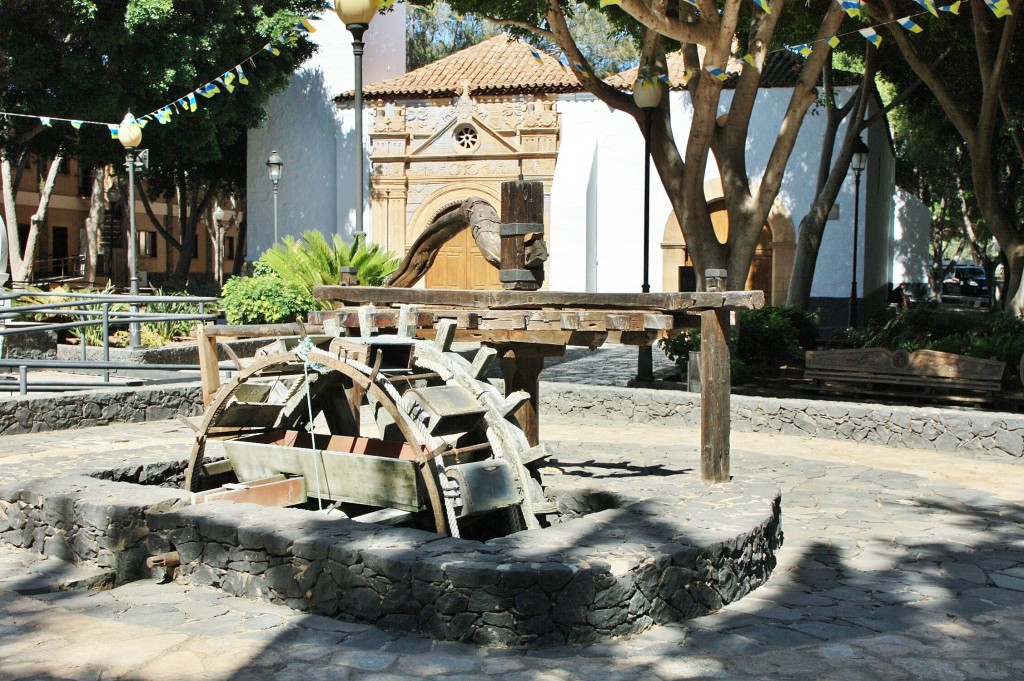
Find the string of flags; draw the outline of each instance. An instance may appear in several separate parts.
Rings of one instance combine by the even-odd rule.
[[[209,100],[223,91],[232,94],[238,85],[245,86],[250,82],[244,68],[246,64],[255,66],[255,58],[265,52],[273,56],[281,55],[280,45],[297,42],[299,34],[316,32],[310,17],[302,17],[288,32],[266,43],[258,50],[210,81],[196,88],[177,99],[136,119],[139,126],[144,128],[151,120],[163,125],[169,124],[176,113],[195,112],[199,107],[197,95]],[[884,38],[875,29],[895,22],[911,34],[919,34],[925,29],[913,19],[928,14],[939,17],[941,12],[958,15],[962,4],[971,0],[957,0],[949,5],[937,6],[935,0],[915,0],[925,11],[813,42],[794,45],[785,45],[784,49],[806,58],[811,54],[817,42],[823,42],[834,50],[840,43],[841,39],[856,33],[878,48]],[[84,125],[106,126],[112,139],[118,139],[119,124],[87,120],[25,114],[0,111],[0,117],[18,117],[38,120],[44,126],[53,127],[54,122],[66,122],[78,131]],[[982,0],[998,19],[1012,14],[1008,0]],[[585,64],[559,56],[558,61],[563,69],[570,68],[582,78],[590,78],[589,70]],[[836,0],[850,17],[864,17],[861,0]],[[708,65],[705,70],[716,79],[725,82],[730,76],[723,68]],[[750,0],[765,12],[770,13],[770,0]],[[383,10],[391,7],[397,0],[377,0],[377,7]],[[602,8],[621,4],[621,0],[600,0],[599,4]],[[754,58],[750,53],[738,57],[751,66],[757,65]],[[683,86],[696,73],[696,69],[687,69],[683,75]],[[541,53],[531,46],[530,53],[538,62],[543,63]],[[330,11],[335,10],[331,0],[325,0],[323,8]],[[668,77],[663,75],[656,77],[666,83],[670,83]],[[695,7],[697,0],[684,0]]]
[[[255,66],[255,58],[265,53],[274,56],[279,56],[281,51],[279,46],[297,42],[299,34],[316,32],[316,28],[311,20],[315,17],[301,17],[288,32],[268,42],[258,50],[210,81],[194,89],[177,99],[135,119],[139,127],[145,127],[151,120],[163,125],[169,124],[175,114],[186,112],[197,112],[199,105],[198,96],[209,99],[222,92],[232,93],[238,85],[244,86],[251,83],[245,69],[245,65]],[[97,121],[25,114],[14,112],[0,111],[0,117],[14,117],[37,120],[44,126],[53,127],[54,122],[66,122],[78,131],[84,125],[97,125],[107,128],[112,139],[119,139],[119,124]],[[378,9],[388,9],[396,0],[377,0]],[[324,0],[324,10],[334,11],[334,6],[330,0]]]
[[[841,39],[854,34],[858,34],[877,48],[881,44],[883,39],[876,29],[893,23],[898,24],[911,34],[921,33],[925,29],[913,19],[928,13],[938,18],[942,12],[958,15],[962,4],[971,0],[957,0],[949,5],[937,6],[935,0],[914,0],[926,11],[852,31],[848,33],[827,37],[820,41],[795,45],[787,45],[783,48],[805,58],[810,56],[817,42],[823,42],[834,50],[840,44]],[[997,18],[1013,15],[1008,0],[983,0]],[[866,16],[862,9],[862,0],[836,0],[849,16],[855,18]],[[714,66],[706,66],[705,70],[713,77],[723,82],[729,79],[729,75],[724,69]],[[769,0],[750,0],[765,12],[770,13]],[[757,65],[754,57],[749,53],[745,55],[735,55],[751,66]],[[620,5],[622,0],[600,0],[600,7]],[[683,75],[682,85],[686,84],[697,70],[687,69]],[[581,65],[573,64],[582,75],[587,75]],[[696,7],[696,0],[683,0]]]

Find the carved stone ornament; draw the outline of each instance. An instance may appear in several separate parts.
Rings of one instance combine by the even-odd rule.
[[[406,111],[404,107],[398,107],[390,103],[385,106],[377,109],[375,119],[375,132],[386,133],[399,133],[406,131]]]

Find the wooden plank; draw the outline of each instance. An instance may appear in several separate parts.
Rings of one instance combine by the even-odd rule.
[[[204,409],[209,406],[213,396],[220,388],[220,374],[217,347],[217,336],[206,332],[209,327],[198,327],[197,332],[197,350],[199,355],[200,367],[201,389]]]
[[[805,379],[853,384],[863,384],[876,383],[914,387],[930,387],[952,392],[961,390],[999,391],[1002,387],[1002,380],[987,380],[921,376],[860,372],[830,371],[818,369],[814,370],[805,370]]]
[[[315,298],[353,305],[371,304],[388,305],[404,304],[450,306],[474,309],[585,308],[612,308],[630,310],[659,310],[665,312],[708,309],[749,309],[762,307],[764,303],[763,291],[751,291],[704,293],[593,293],[538,291],[487,291],[404,289],[380,287],[315,286],[313,292]]]
[[[805,357],[805,366],[811,370],[869,372],[884,375],[938,377],[960,380],[968,379],[1001,381],[1005,366],[1004,362],[930,350],[921,350],[911,353],[901,350],[892,351],[885,348],[859,348],[838,350],[808,351]]]
[[[705,483],[719,483],[728,482],[730,478],[730,392],[731,386],[729,338],[729,312],[714,310],[702,312],[701,317],[701,477]]]
[[[274,445],[240,440],[226,440],[224,447],[235,471],[241,480],[266,478],[278,474],[305,477],[309,496],[326,500],[348,502],[377,507],[387,507],[410,511],[425,509],[425,496],[419,485],[415,462],[360,454]],[[321,438],[317,438],[318,445],[322,446]],[[322,436],[322,441],[327,442],[327,436]]]
[[[324,333],[322,325],[312,326],[299,323],[289,323],[287,324],[235,325],[220,325],[208,324],[201,328],[205,336],[218,337],[249,338],[318,335]]]
[[[584,330],[595,331],[618,330],[668,330],[673,328],[675,321],[673,316],[640,311],[586,310],[547,310],[517,311],[508,310],[473,312],[463,310],[427,308],[417,315],[416,322],[419,328],[429,328],[446,319],[454,319],[462,329],[507,330]],[[375,311],[372,316],[372,324],[379,328],[398,328],[402,323],[400,310],[386,309]],[[358,328],[360,318],[357,312],[360,308],[343,308],[323,313],[325,322],[329,319],[328,315],[337,315],[340,325],[346,328]]]
[[[252,503],[270,507],[288,507],[305,503],[307,497],[305,481],[302,477],[288,478],[279,475],[266,479],[247,483],[228,485],[212,490],[192,494],[192,504],[199,504],[217,501],[227,501],[237,503]]]

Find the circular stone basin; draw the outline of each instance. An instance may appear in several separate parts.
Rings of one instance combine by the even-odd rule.
[[[782,542],[780,493],[776,488],[747,481],[706,486],[692,472],[632,467],[618,477],[575,463],[569,470],[546,469],[545,483],[550,497],[558,502],[560,514],[553,525],[484,542],[450,538],[411,528],[393,528],[332,519],[308,511],[226,503],[205,504],[148,515],[150,553],[178,550],[182,561],[178,576],[195,584],[219,586],[232,594],[282,603],[297,609],[409,631],[439,639],[514,646],[585,642],[637,633],[656,623],[668,623],[706,614],[740,598],[767,580],[776,564],[775,554]]]

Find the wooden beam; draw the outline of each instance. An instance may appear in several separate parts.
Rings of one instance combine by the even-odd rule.
[[[731,386],[729,338],[729,313],[721,310],[709,310],[701,313],[701,477],[705,483],[721,483],[730,481],[730,394]]]
[[[212,397],[220,389],[220,374],[216,335],[207,332],[208,327],[197,327],[197,350],[199,354],[201,387],[204,409],[209,407]]]
[[[517,391],[522,390],[529,394],[529,398],[516,412],[516,418],[530,445],[534,447],[539,445],[539,377],[544,365],[544,356],[562,356],[565,350],[564,345],[543,345],[531,343],[513,343],[496,346],[501,358],[505,395],[508,396]]]
[[[405,289],[379,287],[315,286],[313,292],[314,298],[352,305],[370,304],[381,305],[399,305],[404,304],[450,306],[474,309],[589,308],[612,308],[626,310],[657,310],[665,312],[721,308],[734,309],[749,309],[763,307],[764,295],[762,291],[683,293],[585,293],[538,291],[486,291]]]

